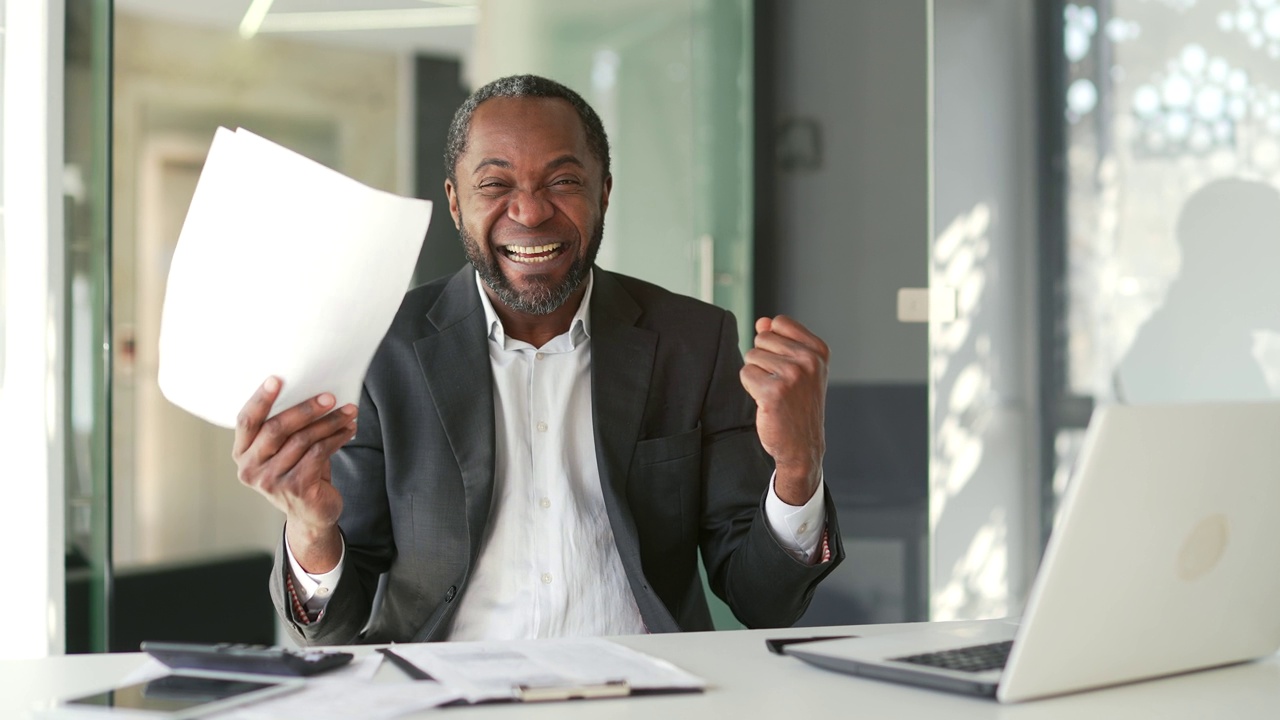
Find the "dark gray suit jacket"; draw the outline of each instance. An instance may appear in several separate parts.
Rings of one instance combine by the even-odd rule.
[[[802,615],[817,584],[844,557],[831,499],[826,497],[831,560],[809,567],[795,560],[773,539],[762,509],[772,467],[754,429],[754,404],[739,382],[741,360],[734,317],[723,309],[669,292],[651,284],[596,268],[590,311],[594,436],[604,499],[622,563],[645,623],[652,633],[713,628],[696,563],[700,547],[712,589],[751,627],[790,625]],[[345,499],[339,524],[347,543],[344,572],[320,621],[303,627],[294,621],[282,584],[288,570],[282,543],[270,583],[273,600],[295,640],[310,644],[436,640],[444,638],[478,556],[490,513],[495,463],[494,401],[484,313],[469,265],[456,274],[409,291],[368,370],[360,404],[357,436],[333,458],[333,480]]]

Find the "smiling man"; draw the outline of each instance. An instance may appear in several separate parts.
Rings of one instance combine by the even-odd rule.
[[[742,358],[731,313],[594,265],[612,186],[608,141],[598,116],[575,92],[542,77],[501,78],[473,93],[454,116],[445,157],[450,212],[465,247],[470,266],[409,292],[370,367],[359,406],[334,407],[333,395],[323,394],[267,420],[281,383],[268,378],[241,413],[233,452],[242,478],[287,515],[271,586],[273,598],[294,639],[311,644],[600,635],[712,629],[697,565],[700,552],[712,588],[747,626],[789,625],[803,613],[816,585],[843,556],[833,512],[821,479],[827,346],[797,322],[783,316],[757,319],[754,347]]]

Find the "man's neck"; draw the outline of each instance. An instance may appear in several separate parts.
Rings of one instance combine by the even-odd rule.
[[[547,315],[536,315],[514,310],[502,302],[487,285],[484,290],[490,301],[507,337],[529,343],[536,348],[540,348],[552,339],[568,331],[586,291],[586,283],[582,283],[559,308]]]

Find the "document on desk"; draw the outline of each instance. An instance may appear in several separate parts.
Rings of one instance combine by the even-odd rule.
[[[390,720],[405,714],[450,703],[460,697],[459,692],[436,682],[413,682],[381,683],[355,679],[315,679],[309,680],[301,690],[229,710],[211,717],[217,720],[280,720],[284,718],[304,720]]]
[[[430,219],[431,203],[376,190],[243,129],[217,129],[170,263],[160,329],[158,381],[166,399],[213,424],[232,428],[242,406],[269,375],[279,376],[284,383],[272,415],[326,390],[336,395],[338,405],[358,402],[363,376],[408,287]]]
[[[668,662],[600,638],[575,638],[519,641],[484,641],[395,645],[395,651],[443,684],[460,692],[468,702],[531,699],[521,693],[534,693],[538,700],[656,692],[700,691],[706,682]],[[610,688],[621,688],[624,692],[610,693]]]

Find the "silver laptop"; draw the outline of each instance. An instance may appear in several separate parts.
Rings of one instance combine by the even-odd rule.
[[[1280,402],[1167,406],[1106,406],[1096,410],[1020,624],[1002,620],[924,625],[920,629],[877,636],[787,646],[786,653],[823,667],[857,675],[993,697],[1002,702],[1015,702],[1246,661],[1274,653],[1280,645]]]

